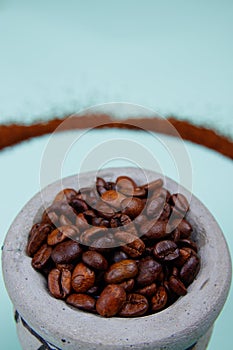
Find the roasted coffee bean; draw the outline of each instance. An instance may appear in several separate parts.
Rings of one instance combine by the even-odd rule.
[[[143,187],[148,193],[148,195],[152,195],[154,191],[162,187],[163,185],[163,181],[162,179],[158,179],[154,181],[153,181],[142,186],[140,187]]]
[[[68,238],[70,238],[75,239],[77,236],[79,232],[78,228],[76,226],[70,225],[68,226],[61,226],[50,233],[47,238],[47,243],[50,245],[55,245],[62,242],[63,241]]]
[[[196,252],[197,252],[198,248],[197,250],[197,244],[193,241],[191,239],[185,238],[187,239],[180,239],[177,244],[181,247],[186,247],[190,248]]]
[[[120,310],[124,304],[126,300],[126,293],[124,289],[120,286],[115,284],[109,284],[109,285],[105,287],[105,288],[100,295],[99,299],[97,300],[96,307],[97,312],[102,316],[106,317],[110,317],[116,315]]]
[[[127,299],[119,313],[119,316],[126,317],[136,317],[144,315],[147,311],[149,306],[148,301],[145,296],[136,293],[132,293],[127,295]]]
[[[165,202],[165,200],[163,198],[159,197],[157,198],[155,198],[148,202],[147,207],[146,205],[146,210],[147,216],[158,219],[161,215],[162,214]]]
[[[99,253],[95,251],[87,251],[83,253],[82,258],[83,262],[90,267],[99,270],[107,270],[108,266],[108,263],[104,256]]]
[[[47,212],[49,213],[54,212],[59,216],[63,215],[67,217],[72,223],[74,223],[76,218],[76,214],[73,208],[69,205],[67,201],[63,202],[64,201],[58,201],[54,203],[48,208],[47,207]]]
[[[88,222],[88,223],[92,223],[92,219],[95,218],[96,218],[96,214],[93,210],[89,209],[83,212],[83,213]]]
[[[56,264],[56,268],[60,270],[67,269],[65,270],[73,271],[74,267],[74,265],[72,264],[67,264],[63,263],[65,264]]]
[[[191,255],[190,257],[185,263],[182,267],[180,271],[180,278],[181,280],[185,285],[186,286],[190,285],[192,283],[196,276],[199,271],[200,267],[200,262],[198,257],[195,253],[195,255]]]
[[[115,210],[109,205],[101,200],[100,200],[96,203],[95,207],[95,211],[96,209],[97,213],[101,218],[108,219],[108,220],[112,218],[115,214]]]
[[[139,286],[144,286],[152,284],[158,277],[158,276],[162,270],[162,268],[161,264],[156,261],[152,258],[150,257],[146,257],[139,262],[138,266],[139,272],[137,278],[136,276],[136,281]]]
[[[115,228],[123,226],[130,224],[131,224],[132,221],[131,220],[129,216],[121,213],[119,213],[115,215],[111,218],[110,223],[111,228]]]
[[[192,232],[192,227],[188,222],[188,221],[184,219],[180,222],[179,223],[177,227],[180,232],[180,237],[182,238],[186,238],[190,237],[190,236]]]
[[[61,271],[58,269],[52,269],[48,276],[48,287],[50,292],[55,298],[62,299],[66,297],[71,291],[71,272],[68,270],[64,269]]]
[[[48,234],[51,232],[52,228],[52,226],[48,224],[40,224],[36,223],[38,224],[34,224],[29,234],[27,248],[27,253],[29,256],[33,256],[40,248],[43,244],[44,243],[46,242]]]
[[[92,297],[90,295],[82,294],[71,294],[71,295],[67,297],[66,302],[71,305],[81,310],[90,311],[88,312],[93,312],[97,311],[95,309],[96,300]]]
[[[74,209],[76,212],[77,213],[82,213],[88,210],[88,206],[86,202],[84,200],[76,198],[72,198],[74,199],[71,199],[70,204]]]
[[[121,203],[121,209],[122,213],[127,215],[132,219],[133,219],[139,215],[143,209],[144,207],[143,201],[140,199],[136,197],[131,197],[133,198],[125,198]]]
[[[105,227],[94,227],[94,226],[86,230],[81,234],[80,238],[80,242],[85,245],[92,245],[93,243],[97,238],[104,237],[107,231],[107,228]]]
[[[105,274],[105,281],[110,284],[119,283],[123,282],[124,280],[132,278],[136,276],[138,272],[138,269],[137,264],[134,260],[126,259],[111,265],[107,272]]]
[[[133,194],[132,194],[134,197],[143,198],[147,197],[147,191],[142,187],[136,187],[134,190]]]
[[[102,196],[107,190],[105,187],[101,186],[97,186],[97,190],[99,195]]]
[[[182,296],[187,294],[187,290],[183,283],[176,277],[175,276],[171,276],[169,279],[169,286],[177,295]]]
[[[89,228],[90,228],[90,226],[87,221],[83,213],[81,213],[77,215],[76,218],[76,225],[79,230],[79,231],[83,231]]]
[[[119,239],[119,245],[121,245],[121,250],[122,250],[130,257],[134,258],[138,257],[142,255],[145,249],[145,245],[143,241],[139,238],[136,238],[135,235],[131,234],[132,233],[121,231],[119,231],[115,233],[115,236],[118,241]],[[123,245],[122,245],[122,242],[127,244]]]
[[[165,307],[167,302],[167,294],[166,290],[163,286],[159,286],[161,287],[158,287],[154,295],[151,300],[151,308],[153,312],[155,312],[159,311]]]
[[[155,245],[153,253],[156,258],[165,261],[171,261],[179,257],[179,250],[177,246],[173,241],[169,240],[164,240],[159,242]]]
[[[82,262],[77,264],[72,274],[72,286],[75,291],[79,293],[83,293],[87,292],[90,288],[94,286],[95,280],[95,274],[93,270],[92,270],[83,263]]]
[[[170,197],[170,201],[173,206],[180,212],[184,214],[189,210],[189,204],[185,196],[180,193],[176,193],[178,194],[174,194]]]
[[[185,248],[180,248],[179,251],[179,257],[176,259],[174,261],[175,266],[176,266],[180,267],[184,265],[185,263],[189,258],[192,254],[192,250],[189,248],[183,247]]]
[[[106,187],[106,183],[104,179],[100,177],[97,177],[96,180],[96,187],[101,186],[102,187]]]
[[[116,183],[115,182],[107,181],[106,184],[106,186],[105,186],[107,190],[111,190],[116,191]]]
[[[40,269],[44,268],[50,257],[51,256],[52,248],[47,245],[48,244],[43,244],[41,248],[37,251],[33,257],[32,262],[32,266],[36,269],[40,270]]]
[[[151,284],[136,290],[136,293],[143,295],[149,298],[150,297],[151,297],[155,294],[156,290],[156,288],[157,288],[155,283],[153,283]]]
[[[139,232],[141,236],[145,236],[147,239],[152,240],[157,240],[166,237],[167,234],[166,233],[167,222],[163,221],[158,221],[155,219],[153,220],[151,220],[143,224],[140,228]]]
[[[103,194],[101,197],[104,202],[112,207],[117,208],[115,209],[120,209],[121,205],[121,203],[126,197],[121,193],[113,190],[109,190],[104,193]]]
[[[65,189],[59,192],[56,196],[53,202],[55,203],[56,202],[67,201],[69,203],[77,194],[77,193],[74,189],[68,188],[66,189]]]
[[[171,213],[171,209],[170,205],[166,202],[165,202],[162,213],[161,214],[159,218],[160,221],[168,220],[169,217]]]
[[[56,245],[51,254],[52,259],[56,264],[65,263],[69,263],[76,259],[80,257],[82,253],[82,249],[79,243],[75,241],[71,240],[70,240],[62,242],[57,245]]]
[[[116,179],[116,191],[123,193],[123,194],[128,196],[132,196],[133,193],[136,186],[135,182],[129,177],[127,176],[121,176]]]
[[[114,263],[119,262],[121,261],[129,258],[127,254],[124,252],[120,250],[118,251],[119,250],[115,251],[113,256],[112,259],[112,260]]]
[[[125,281],[120,283],[119,285],[127,292],[129,292],[133,290],[135,283],[134,279],[130,279]]]

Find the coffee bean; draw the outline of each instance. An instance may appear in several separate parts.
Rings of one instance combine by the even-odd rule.
[[[86,202],[84,200],[76,198],[72,198],[74,199],[71,199],[70,204],[74,209],[76,212],[77,213],[81,213],[86,211],[87,209],[88,211],[88,206]]]
[[[165,307],[167,302],[167,293],[164,287],[163,286],[159,286],[161,287],[158,287],[154,295],[151,300],[151,308],[153,312],[155,312],[159,311]]]
[[[83,262],[90,267],[94,269],[101,270],[107,270],[108,266],[108,263],[104,256],[99,253],[95,251],[87,251],[83,253],[82,258]]]
[[[135,182],[129,177],[127,176],[121,176],[116,179],[116,191],[123,193],[123,194],[128,196],[132,196],[133,193],[136,186]]]
[[[162,187],[163,185],[163,181],[162,179],[158,179],[154,181],[153,181],[142,186],[148,193],[150,195],[152,195],[153,192],[158,189]]]
[[[109,284],[109,285],[105,287],[105,288],[100,295],[99,299],[97,300],[96,307],[97,312],[102,316],[106,317],[110,317],[116,315],[120,310],[124,304],[126,300],[126,293],[124,289],[120,286],[115,284]]]
[[[83,263],[82,262],[77,264],[72,274],[72,286],[75,291],[79,293],[83,293],[87,292],[90,288],[94,286],[95,280],[95,275],[94,271],[93,271]]]
[[[51,256],[53,261],[56,263],[69,263],[81,256],[82,252],[82,249],[79,243],[77,242],[72,240],[68,240],[58,244],[59,245],[56,245],[52,252]]]
[[[164,204],[163,210],[159,218],[160,221],[168,220],[169,217],[171,213],[171,209],[170,205],[166,202]]]
[[[51,256],[52,248],[50,247],[46,244],[44,244],[35,254],[33,257],[32,262],[32,266],[36,269],[40,270],[40,269],[44,268],[50,257]]]
[[[150,257],[146,257],[139,262],[138,267],[139,270],[138,275],[136,278],[136,281],[138,285],[143,286],[149,285],[153,283],[157,278],[162,269],[162,268],[161,264],[156,261],[152,258]]]
[[[111,190],[116,191],[116,183],[111,181],[107,181],[106,184],[106,186],[105,186],[107,190]]]
[[[90,295],[82,294],[72,294],[67,297],[66,302],[71,305],[81,310],[83,310],[91,312],[96,312],[95,308],[96,300],[92,297]]]
[[[79,230],[79,231],[83,231],[89,228],[90,226],[87,221],[83,213],[79,213],[76,217],[76,225]]]
[[[100,217],[96,217],[92,219],[92,225],[94,226],[96,226],[101,227],[99,226],[105,227],[109,227],[110,225],[108,220]]]
[[[106,183],[104,179],[100,177],[97,177],[96,180],[96,187],[102,186],[100,187],[106,187]]]
[[[121,201],[121,207],[122,213],[127,215],[132,219],[133,219],[139,215],[143,209],[144,207],[144,205],[141,199],[134,197],[130,198],[125,198],[125,199]]]
[[[121,193],[114,190],[110,190],[103,193],[103,195],[101,197],[104,202],[109,205],[117,209],[120,209],[121,205],[121,203],[126,197]]]
[[[186,286],[187,286],[192,283],[198,272],[200,268],[200,263],[199,259],[196,254],[195,255],[191,255],[189,259],[185,262],[180,271],[180,278],[185,285]]]
[[[187,290],[183,283],[176,277],[175,276],[171,276],[169,280],[169,286],[174,292],[180,296],[186,295],[187,294]]]
[[[179,250],[177,246],[173,241],[169,240],[164,240],[159,242],[155,245],[153,253],[156,258],[160,260],[169,261],[171,261],[179,257]]]
[[[138,289],[137,288],[136,293],[143,295],[147,297],[151,297],[155,294],[156,290],[156,288],[157,288],[155,283],[153,283],[151,284],[146,286]]]
[[[132,221],[131,220],[129,216],[121,213],[119,213],[115,215],[111,218],[110,223],[111,228],[115,228],[123,226],[130,224],[131,224]]]
[[[56,203],[54,202],[67,201],[69,203],[77,194],[77,193],[74,189],[68,188],[67,189],[61,190],[56,196],[53,202]]]
[[[48,278],[48,287],[50,292],[55,298],[62,299],[64,298],[70,293],[71,289],[71,273],[70,271],[65,269],[61,271],[58,269],[54,269],[49,273]]]
[[[42,215],[41,225],[42,224],[48,224],[52,226],[52,227],[56,227],[59,226],[59,217],[56,213],[52,211],[53,212],[47,212],[49,211],[45,210]]]
[[[180,239],[177,244],[181,247],[186,247],[190,248],[196,252],[197,252],[198,248],[197,250],[197,244],[193,241],[191,239],[185,238],[187,239]]]
[[[68,226],[61,226],[50,233],[47,238],[47,243],[50,245],[55,245],[62,242],[63,241],[68,238],[73,238],[74,240],[77,236],[79,232],[79,231],[76,226],[70,225]]]
[[[127,295],[127,299],[119,313],[119,316],[126,317],[136,317],[144,315],[147,311],[149,306],[148,302],[145,296],[136,293],[132,293]]]
[[[29,234],[27,248],[27,253],[29,256],[33,256],[40,248],[43,244],[44,243],[46,242],[48,234],[51,232],[52,228],[52,226],[48,224],[42,224],[36,223],[38,224],[34,224]]]
[[[140,233],[140,235],[144,236],[150,240],[157,240],[166,237],[167,234],[166,233],[167,222],[163,221],[158,221],[154,219],[155,220],[151,220],[145,223],[141,226],[139,231]]]
[[[115,210],[109,205],[101,200],[100,200],[96,203],[95,208],[96,210],[98,215],[102,218],[110,220],[115,214]]]
[[[184,214],[189,210],[189,204],[185,196],[180,193],[176,193],[178,194],[174,194],[170,197],[170,201],[173,206],[180,212]]]
[[[119,231],[115,233],[115,236],[118,241],[119,241],[119,245],[121,245],[121,250],[122,250],[130,257],[135,258],[141,256],[145,249],[145,245],[143,241],[139,238],[136,238],[135,235],[132,234],[128,232],[123,231]],[[124,245],[122,245],[122,243],[127,243]]]
[[[129,279],[135,277],[138,272],[137,264],[134,260],[126,259],[128,260],[123,260],[112,265],[110,267],[106,273],[105,274],[105,281],[110,284],[119,283],[123,282],[124,280]]]
[[[106,236],[103,236],[98,238],[93,241],[91,246],[89,248],[90,250],[94,250],[100,252],[100,253],[104,253],[111,252],[111,249],[116,246],[116,242],[115,242],[114,238]]]
[[[107,232],[107,228],[105,227],[94,227],[94,226],[86,230],[81,234],[80,238],[80,242],[85,245],[93,245],[93,243],[97,238],[104,237],[106,232]]]

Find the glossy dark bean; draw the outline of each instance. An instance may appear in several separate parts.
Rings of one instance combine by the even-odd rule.
[[[94,286],[95,280],[95,274],[93,270],[92,270],[83,263],[82,262],[77,264],[72,274],[72,286],[75,291],[79,293],[83,293],[87,292],[90,288]]]
[[[80,230],[78,231],[83,231],[89,228],[90,226],[87,221],[87,220],[84,215],[85,214],[81,213],[77,215],[76,218],[76,223],[75,223],[77,227]]]
[[[71,225],[67,226],[61,226],[50,233],[47,238],[47,243],[50,245],[55,245],[62,242],[63,241],[68,238],[70,238],[75,239],[77,236],[79,232],[78,228],[75,226]]]
[[[142,186],[143,188],[147,190],[148,194],[150,195],[156,190],[162,187],[163,185],[163,181],[162,179],[158,179],[154,181],[153,181]]]
[[[145,249],[145,245],[143,241],[139,238],[135,237],[136,236],[128,232],[123,231],[119,231],[115,233],[116,240],[117,239],[119,242],[120,247],[121,245],[121,250],[123,250],[129,257],[136,258],[142,255]],[[123,242],[123,246],[122,244]]]
[[[128,294],[127,297],[126,301],[121,309],[119,313],[119,316],[126,317],[136,317],[144,315],[147,311],[149,306],[148,301],[145,296],[135,293],[130,293],[132,294]]]
[[[133,219],[139,215],[143,209],[144,208],[144,204],[142,200],[138,198],[134,197],[130,198],[125,198],[121,203],[121,209],[122,213],[127,215],[132,219]]]
[[[45,210],[42,215],[41,225],[42,224],[48,224],[52,226],[53,227],[61,226],[59,224],[59,216],[53,211],[49,212],[46,210]]]
[[[86,202],[84,200],[77,198],[73,198],[72,200],[71,198],[70,204],[74,209],[77,212],[75,213],[80,213],[84,212],[88,210],[88,206]]]
[[[71,240],[70,240],[62,242],[57,245],[56,245],[51,254],[51,257],[54,262],[58,264],[59,263],[69,263],[76,259],[80,257],[82,253],[82,249],[79,243],[75,241]]]
[[[175,276],[171,276],[169,279],[169,286],[177,295],[182,296],[187,294],[187,290],[183,283],[176,277]]]
[[[100,217],[94,217],[92,220],[92,225],[95,226],[101,227],[99,226],[105,227],[109,227],[110,225],[108,220]]]
[[[197,244],[193,241],[191,239],[185,238],[187,239],[180,239],[177,244],[181,247],[186,247],[190,248],[196,252],[197,252],[198,248],[197,249]]]
[[[160,260],[167,261],[171,261],[179,257],[179,250],[177,246],[173,241],[169,240],[164,240],[159,242],[155,245],[153,253],[156,258]]]
[[[132,222],[129,216],[121,213],[119,213],[115,215],[111,218],[110,223],[111,228],[116,228],[118,227],[127,225],[131,223]]]
[[[150,257],[146,257],[139,262],[138,267],[139,271],[137,276],[136,279],[138,285],[140,286],[144,286],[152,284],[158,277],[158,276],[162,270],[162,265]]]
[[[106,219],[111,219],[115,214],[115,209],[113,208],[109,205],[101,200],[100,200],[96,203],[95,208],[99,216]]]
[[[95,251],[87,251],[82,254],[82,259],[85,264],[94,269],[101,270],[107,270],[108,266],[108,262],[107,261],[103,255]]]
[[[103,194],[101,197],[104,202],[110,206],[117,209],[120,209],[121,205],[121,203],[126,197],[121,193],[113,190],[109,190],[104,193]]]
[[[72,294],[67,297],[66,302],[71,305],[81,310],[83,310],[91,312],[96,312],[95,308],[96,300],[92,297],[90,295],[82,294]]]
[[[121,176],[116,179],[116,191],[118,191],[124,194],[124,195],[131,196],[134,192],[134,190],[136,186],[135,182],[129,177],[127,176]]]
[[[159,286],[161,287],[158,287],[154,295],[151,300],[151,308],[153,312],[155,312],[159,311],[165,307],[167,302],[167,294],[166,290],[163,286]]]
[[[185,263],[182,267],[180,271],[180,278],[185,285],[186,286],[187,286],[191,283],[192,283],[198,272],[200,268],[200,262],[198,257],[196,256],[198,255],[191,255],[190,257]]]
[[[48,276],[48,287],[50,292],[55,298],[62,299],[64,298],[70,293],[71,289],[71,273],[70,271],[65,269],[61,271],[62,270],[56,269],[52,269]]]
[[[32,266],[36,269],[40,270],[40,269],[44,268],[50,257],[51,256],[52,248],[47,245],[48,244],[43,244],[41,248],[37,251],[33,257],[32,262]]]
[[[189,209],[189,204],[185,196],[180,193],[176,193],[178,194],[174,194],[170,197],[170,201],[171,203],[176,209],[177,210],[182,213],[186,213]]]
[[[144,236],[150,240],[157,240],[166,237],[166,231],[167,223],[164,221],[151,220],[143,224],[140,228],[139,233]]]
[[[138,293],[145,296],[149,298],[153,296],[155,293],[157,288],[155,283],[153,283],[151,284],[136,290],[136,293]]]
[[[169,217],[171,213],[171,209],[170,205],[166,202],[164,204],[163,210],[159,218],[160,221],[168,220]]]
[[[43,244],[44,243],[46,242],[48,234],[51,232],[52,228],[52,226],[48,224],[34,224],[29,234],[27,246],[27,253],[29,256],[33,256],[40,248]]]
[[[109,269],[105,274],[105,281],[110,284],[119,283],[123,282],[124,280],[132,278],[136,276],[138,272],[138,270],[137,263],[133,260],[128,259],[115,263],[109,267]]]
[[[124,304],[126,300],[126,293],[124,289],[120,286],[115,284],[109,284],[109,285],[105,287],[105,288],[100,295],[99,299],[97,301],[96,305],[96,309],[99,314],[104,317],[110,317],[116,315],[120,310]]]

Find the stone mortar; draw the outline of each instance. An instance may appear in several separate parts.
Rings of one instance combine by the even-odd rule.
[[[100,316],[77,310],[67,305],[61,300],[54,299],[49,295],[44,277],[32,268],[30,259],[25,252],[28,234],[39,209],[44,205],[40,191],[29,201],[15,219],[10,228],[4,243],[3,252],[3,271],[6,287],[15,309],[19,338],[23,349],[32,350],[42,349],[97,350],[119,350],[134,349],[163,350],[205,349],[211,334],[212,327],[224,304],[229,291],[232,273],[230,255],[225,239],[216,221],[207,209],[196,197],[192,196],[190,206],[190,211],[187,216],[194,229],[201,259],[201,268],[197,277],[189,287],[187,295],[178,299],[175,303],[159,313],[143,317],[125,319],[116,317],[107,319]],[[98,175],[108,180],[115,180],[118,175],[129,175],[140,185],[146,180],[139,168],[110,168],[99,171]],[[60,181],[47,186],[42,192],[48,205],[60,189]],[[186,195],[191,195],[188,191],[169,178],[164,177],[164,186],[170,191],[174,193],[178,191]],[[82,185],[88,186],[93,183],[94,172],[81,174]],[[77,175],[63,179],[63,186],[77,188]],[[143,170],[149,182],[162,176],[149,170]]]

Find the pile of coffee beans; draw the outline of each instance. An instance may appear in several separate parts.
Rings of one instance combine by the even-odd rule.
[[[106,181],[102,178],[98,177],[93,187],[83,188],[78,191],[68,188],[63,190],[57,194],[52,204],[43,212],[41,220],[32,227],[28,238],[27,253],[32,259],[32,266],[46,277],[50,294],[55,298],[64,299],[66,303],[76,308],[101,315],[105,317],[135,317],[152,314],[164,309],[186,294],[188,286],[193,282],[200,268],[197,244],[191,239],[192,227],[185,217],[190,207],[187,200],[181,193],[172,194],[164,188],[162,178],[140,186],[131,178],[127,176],[119,176],[115,182]]]

